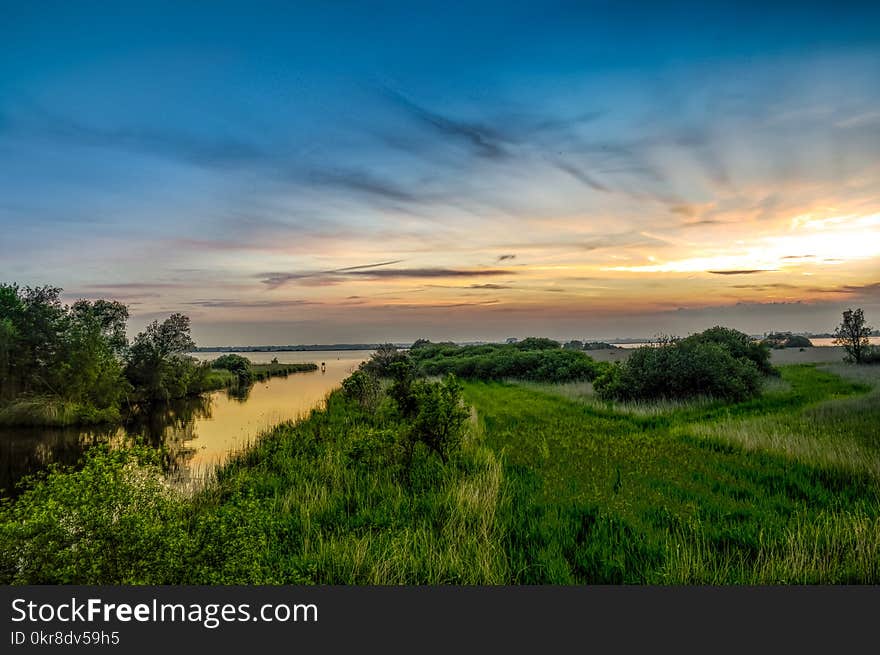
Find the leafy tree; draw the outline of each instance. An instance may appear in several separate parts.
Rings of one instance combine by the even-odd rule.
[[[121,376],[120,358],[126,346],[125,325],[128,315],[127,306],[114,301],[100,300],[92,302],[81,300],[68,307],[62,304],[60,299],[61,289],[49,286],[21,288],[13,284],[0,285],[0,397],[8,399],[24,394],[50,395],[103,408],[114,406],[126,388]]]
[[[60,385],[63,381],[60,377],[56,365],[63,355],[63,336],[66,330],[67,316],[60,300],[61,289],[52,286],[22,288],[17,285],[0,284],[0,319],[4,324],[2,338],[6,372],[2,383],[4,396],[8,397],[21,393],[49,393],[61,395]]]
[[[566,343],[561,347],[565,350],[572,350],[579,351],[584,350],[584,343],[579,340],[572,340]]]
[[[378,377],[390,377],[392,370],[392,364],[407,360],[408,356],[405,352],[401,352],[394,344],[388,343],[379,346],[367,361],[361,364],[360,368],[365,371]]]
[[[231,354],[226,354],[219,357],[212,362],[211,366],[216,369],[224,369],[229,371],[236,375],[240,384],[250,384],[253,378],[251,370],[251,365],[249,360],[241,355]]]
[[[126,305],[113,301],[99,300],[94,303],[81,299],[69,308],[67,328],[64,337],[65,355],[56,367],[60,376],[64,380],[63,395],[67,398],[102,408],[116,407],[123,396],[130,388],[124,377],[120,358],[127,344],[124,327],[129,314]]]
[[[191,378],[195,375],[197,368],[195,359],[184,354],[196,347],[190,335],[190,322],[188,317],[179,313],[174,313],[161,323],[154,321],[147,326],[145,330],[136,336],[128,352],[125,374],[145,400],[152,401],[181,397],[187,394]]]
[[[842,314],[842,321],[835,331],[834,343],[843,346],[849,359],[858,364],[863,362],[870,348],[869,339],[873,328],[867,325],[861,308],[845,310]]]
[[[92,302],[85,300],[78,300],[70,307],[70,313],[74,320],[85,321],[94,321],[97,325],[102,336],[106,339],[108,344],[115,354],[123,355],[128,345],[126,333],[126,326],[129,315],[128,307],[121,302],[99,299]]]

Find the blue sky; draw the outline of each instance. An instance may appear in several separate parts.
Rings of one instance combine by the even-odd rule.
[[[10,3],[0,32],[0,278],[65,287],[69,298],[113,296],[132,305],[133,327],[176,310],[192,315],[195,335],[204,344],[439,338],[473,339],[544,334],[560,337],[648,336],[661,332],[686,333],[720,321],[753,332],[775,329],[832,330],[843,306],[862,305],[869,316],[880,314],[880,6],[779,2],[773,10],[756,4],[506,3],[226,3],[60,3]]]

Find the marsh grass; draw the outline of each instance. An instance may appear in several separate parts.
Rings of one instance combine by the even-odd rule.
[[[859,389],[870,387],[870,391],[854,397],[838,398],[817,403],[792,412],[778,413],[746,418],[735,418],[719,421],[697,423],[686,428],[695,436],[738,446],[750,451],[763,451],[782,455],[796,462],[853,475],[867,475],[880,482],[880,383],[880,371],[875,367],[838,364],[819,368],[824,374],[831,373],[857,384]]]
[[[51,396],[24,396],[0,405],[0,426],[43,426],[62,427],[74,425],[95,425],[109,423],[117,423],[122,419],[117,407],[101,409]]]

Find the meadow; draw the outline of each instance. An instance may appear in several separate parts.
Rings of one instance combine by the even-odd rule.
[[[880,370],[875,367],[795,365],[781,368],[781,381],[773,381],[759,398],[731,405],[707,399],[676,403],[611,403],[598,400],[588,384],[544,385],[468,383],[465,394],[474,405],[484,442],[503,458],[513,513],[507,523],[512,579],[524,583],[648,583],[665,584],[876,583],[880,578],[880,405]]]

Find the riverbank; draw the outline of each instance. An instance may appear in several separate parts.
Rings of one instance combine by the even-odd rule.
[[[165,484],[157,452],[141,448],[118,450],[92,448],[79,471],[55,472],[14,501],[0,506],[0,579],[4,583],[92,582],[99,584],[184,584],[427,583],[500,584],[508,578],[496,514],[503,495],[500,460],[471,433],[445,461],[423,445],[407,449],[400,440],[414,424],[393,412],[387,401],[378,407],[366,407],[336,391],[330,394],[323,409],[315,410],[301,422],[278,425],[219,469],[211,483],[189,498]]]

